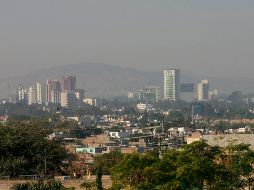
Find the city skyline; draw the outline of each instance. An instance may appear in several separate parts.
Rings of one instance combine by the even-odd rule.
[[[161,88],[161,95],[163,98],[163,71],[157,72],[145,72],[137,70],[121,68],[104,64],[99,64],[95,67],[91,64],[80,64],[75,67],[58,67],[40,71],[30,76],[28,75],[18,80],[10,82],[3,81],[6,87],[1,92],[1,98],[7,97],[15,92],[15,89],[18,84],[23,84],[27,90],[27,93],[30,85],[35,85],[34,81],[45,84],[46,79],[57,79],[63,85],[64,80],[66,80],[66,90],[71,89],[69,88],[75,89],[76,77],[78,78],[77,85],[79,88],[86,89],[86,93],[91,97],[105,97],[107,98],[121,95],[125,95],[129,92],[138,90],[146,86],[157,86]],[[184,94],[180,94],[182,99],[190,101],[194,99],[193,92],[189,90],[194,87],[189,83],[197,84],[204,79],[208,79],[211,85],[211,89],[216,89],[220,95],[228,95],[234,91],[241,90],[245,94],[251,94],[251,87],[247,93],[242,86],[237,88],[236,83],[232,83],[232,80],[228,81],[223,81],[226,79],[220,78],[217,81],[212,78],[197,76],[199,77],[190,77],[181,71],[181,85],[188,85],[183,87]],[[226,94],[223,87],[228,87]],[[96,76],[100,72],[100,77]],[[69,75],[75,76],[73,78]],[[230,85],[232,85],[230,90]],[[73,74],[77,73],[77,75]],[[0,87],[1,89],[1,82]]]
[[[61,190],[98,189],[173,189],[177,190],[190,189],[254,189],[254,75],[254,36],[254,0],[215,0],[211,1],[197,0],[186,1],[110,0],[53,0],[0,0],[0,154],[0,190],[39,189]]]

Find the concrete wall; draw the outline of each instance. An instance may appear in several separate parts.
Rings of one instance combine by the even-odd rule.
[[[254,149],[254,134],[220,134],[218,135],[203,135],[203,139],[207,141],[209,145],[215,146],[216,145],[220,146],[221,147],[225,147],[231,143],[236,144],[244,143],[245,144],[250,144],[250,147],[253,151]]]

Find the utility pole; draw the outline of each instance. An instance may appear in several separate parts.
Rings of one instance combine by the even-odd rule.
[[[47,173],[47,164],[46,153],[46,149],[45,149],[44,162],[44,173],[45,177]]]

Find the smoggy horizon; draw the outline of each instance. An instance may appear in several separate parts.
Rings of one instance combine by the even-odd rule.
[[[254,56],[253,52],[254,46],[254,40],[253,36],[254,28],[253,22],[254,18],[254,1],[219,0],[211,1],[147,1],[143,0],[139,1],[119,1],[115,0],[103,1],[92,0],[88,1],[49,0],[37,1],[28,0],[20,1],[16,0],[12,1],[4,0],[0,2],[0,24],[1,28],[0,35],[0,64],[1,68],[0,73],[1,78],[25,74],[37,70],[54,66],[74,64],[89,62],[102,63],[143,70],[161,71],[165,68],[179,68],[193,75],[220,77],[247,77],[252,78]]]

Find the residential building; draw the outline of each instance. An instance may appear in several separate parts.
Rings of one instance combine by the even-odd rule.
[[[76,149],[76,153],[88,153],[94,155],[101,154],[103,152],[103,148],[99,147],[79,147],[77,148]]]
[[[209,100],[209,84],[208,80],[202,80],[201,83],[200,82],[197,86],[197,90],[196,99],[199,101],[205,101]]]
[[[111,140],[109,135],[105,134],[101,134],[99,135],[95,135],[90,137],[86,137],[82,142],[85,146],[90,147],[106,147],[106,146],[114,144],[114,141]]]
[[[61,106],[67,108],[73,108],[77,107],[77,101],[76,96],[74,91],[63,91],[65,92],[61,92]]]
[[[158,102],[160,99],[160,87],[156,86],[147,86],[143,88],[144,89],[139,90],[139,101],[141,101],[141,102],[149,104]]]
[[[190,144],[194,142],[199,141],[202,139],[202,133],[198,131],[193,133],[192,132],[191,136],[190,136],[186,138],[187,144]]]
[[[37,98],[37,103],[40,104],[45,103],[46,101],[46,86],[37,82],[36,84]]]
[[[152,106],[150,104],[146,104],[140,103],[136,105],[138,110],[143,111],[148,110],[146,109],[151,109]]]
[[[83,101],[84,103],[92,106],[97,106],[97,99],[91,98],[85,98]]]
[[[18,101],[23,101],[27,102],[28,97],[27,96],[27,92],[25,88],[24,90],[24,85],[22,84],[18,84],[17,89],[17,93]]]
[[[74,76],[65,76],[67,77],[62,77],[61,82],[61,89],[63,92],[66,91],[75,91],[76,87],[76,77]]]
[[[47,80],[46,97],[46,101],[49,103],[60,103],[61,93],[61,86],[59,80]]]
[[[78,102],[78,105],[81,105],[82,101],[83,102],[85,90],[83,89],[76,89],[75,91],[75,95]]]
[[[128,99],[134,99],[134,92],[128,92]]]
[[[164,99],[167,100],[171,101],[175,101],[179,100],[180,94],[180,70],[178,69],[166,69],[168,70],[164,70]]]
[[[28,105],[35,104],[37,103],[37,92],[36,88],[35,88],[31,86],[30,85],[28,92]]]
[[[127,138],[132,134],[129,132],[125,131],[115,132],[117,131],[113,132],[109,132],[109,133],[112,138],[120,138],[118,139],[123,138]]]

